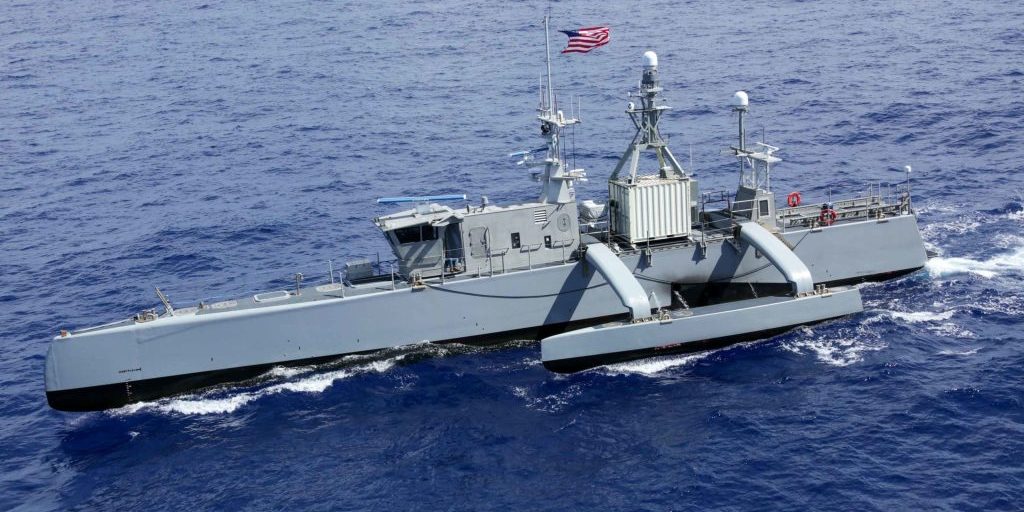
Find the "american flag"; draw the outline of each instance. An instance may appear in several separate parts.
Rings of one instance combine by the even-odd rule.
[[[566,30],[560,31],[569,36],[568,46],[560,53],[585,53],[597,47],[607,44],[610,40],[609,27],[603,26],[595,26],[597,27],[582,28],[575,30]]]

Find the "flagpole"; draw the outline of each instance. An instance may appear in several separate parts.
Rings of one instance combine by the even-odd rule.
[[[554,98],[552,84],[551,57],[550,56],[549,25],[549,16],[545,15],[544,19],[545,37],[546,60],[547,74],[548,106],[549,111],[554,115]]]

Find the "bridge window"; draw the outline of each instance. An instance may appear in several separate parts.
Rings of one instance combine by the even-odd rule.
[[[433,226],[427,225],[418,225],[395,229],[393,232],[399,244],[405,244],[433,240],[437,240],[437,231]]]

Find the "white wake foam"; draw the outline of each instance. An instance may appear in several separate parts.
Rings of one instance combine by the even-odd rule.
[[[957,220],[935,224],[930,224],[929,227],[935,226],[930,230],[925,230],[925,234],[932,234],[931,231],[947,235],[962,235],[973,232],[982,224],[976,219],[971,219],[962,217]]]
[[[251,391],[236,392],[224,397],[213,397],[224,391],[216,391],[195,395],[130,404],[113,412],[117,414],[133,414],[141,411],[188,415],[228,414],[259,398],[285,392],[310,393],[321,393],[331,387],[335,382],[358,374],[375,372],[384,373],[406,356],[404,354],[385,360],[372,362],[354,367],[318,373],[311,367],[289,369],[277,368],[268,373],[273,376],[288,377],[312,372],[312,374],[296,380],[279,383]]]
[[[288,367],[278,366],[280,367],[275,367],[270,370],[267,375],[272,377],[285,378],[291,378],[314,370],[314,368],[308,366],[302,367]]]
[[[582,394],[583,388],[578,384],[573,384],[558,392],[543,396],[533,397],[529,388],[521,386],[513,386],[511,389],[514,396],[523,400],[527,408],[547,412],[559,412],[572,402],[572,400]]]
[[[933,277],[941,278],[967,274],[974,274],[989,279],[1004,274],[1019,274],[1024,272],[1024,246],[1018,246],[1009,252],[997,255],[983,261],[957,257],[936,257],[929,260],[926,265],[927,270]]]
[[[832,366],[848,366],[861,361],[866,353],[884,349],[888,345],[878,342],[874,343],[859,339],[849,338],[836,338],[818,337],[791,341],[783,344],[782,348],[797,354],[811,353],[820,361]]]
[[[962,351],[947,350],[943,350],[937,353],[940,355],[951,356],[968,356],[976,354],[979,350],[978,348],[974,348],[974,349]]]
[[[969,304],[970,308],[978,310],[987,314],[992,313],[1013,316],[1024,316],[1024,295],[1019,290],[1014,292],[994,294],[989,294],[977,300],[973,301]]]
[[[965,338],[976,338],[977,336],[974,332],[955,323],[948,322],[927,328],[931,331],[937,334],[948,337]]]
[[[861,361],[866,353],[885,349],[888,345],[873,331],[861,324],[853,328],[844,328],[834,329],[826,327],[820,333],[814,328],[806,326],[795,329],[796,338],[782,343],[781,348],[796,354],[813,354],[819,361],[832,366],[848,366]]]
[[[921,312],[908,312],[886,311],[887,314],[894,318],[902,321],[911,323],[930,322],[935,322],[949,320],[957,312],[954,310],[946,310],[948,311],[936,312],[923,311]]]
[[[956,323],[950,321],[958,312],[958,308],[935,312],[931,311],[911,312],[895,311],[884,309],[877,309],[868,311],[872,316],[867,317],[861,322],[861,326],[870,326],[886,319],[890,319],[903,324],[924,324],[923,327],[930,331],[943,336],[962,338],[976,338],[975,333]],[[936,306],[943,306],[939,302]]]
[[[594,368],[597,372],[612,376],[625,375],[640,375],[649,376],[658,374],[670,369],[688,365],[709,356],[713,351],[687,355],[666,356],[652,359],[646,359],[613,364]]]

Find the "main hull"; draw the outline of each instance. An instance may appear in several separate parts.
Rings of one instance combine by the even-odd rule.
[[[55,409],[70,412],[85,412],[118,408],[132,403],[148,401],[198,390],[212,388],[222,385],[239,384],[257,381],[275,367],[288,366],[305,366],[345,364],[345,358],[349,356],[388,352],[387,348],[255,365],[149,379],[137,380],[97,386],[46,392],[48,404]],[[537,340],[571,330],[590,326],[613,320],[620,315],[541,326],[463,338],[433,341],[434,345],[454,343],[480,347],[494,346],[517,340]],[[418,360],[418,358],[405,357],[403,361]]]
[[[186,315],[86,332],[53,340],[46,360],[47,399],[55,409],[76,411],[104,409],[254,377],[277,365],[325,361],[344,355],[426,342],[471,341],[592,322],[625,314],[626,308],[598,272],[581,261],[531,270],[430,283],[423,288],[405,288],[341,298],[204,315]],[[807,265],[816,283],[850,282],[910,271],[922,267],[927,259],[913,215],[878,221],[871,220],[782,234],[786,242]],[[730,240],[706,244],[670,244],[619,255],[649,295],[653,293],[659,304],[671,305],[673,287],[701,286],[710,283],[785,283],[785,279],[763,256],[742,243]]]

